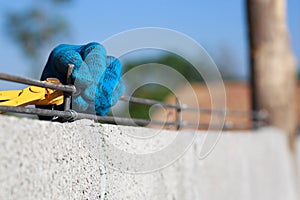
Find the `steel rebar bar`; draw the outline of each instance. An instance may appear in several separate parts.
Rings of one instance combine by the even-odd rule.
[[[120,100],[125,101],[132,103],[147,105],[160,105],[164,107],[173,109],[177,110],[179,109],[182,111],[189,111],[203,113],[223,115],[228,115],[240,117],[247,117],[253,119],[265,121],[268,119],[268,114],[263,111],[242,111],[238,110],[218,109],[210,109],[194,107],[188,106],[183,104],[179,105],[176,105],[168,103],[155,100],[136,97],[121,96]],[[71,95],[72,94],[76,93],[76,87],[73,85],[69,85],[55,84],[47,82],[40,81],[32,79],[8,74],[0,73],[0,79],[8,81],[31,85],[58,90],[62,91]]]
[[[23,77],[12,75],[1,73],[0,74],[0,79],[12,82],[20,83],[28,85],[32,85],[41,87],[53,89],[61,91],[66,92],[73,94],[77,91],[76,90],[75,86],[71,85],[55,84],[47,82],[41,81]]]
[[[268,117],[266,112],[262,111],[242,111],[238,110],[218,109],[210,109],[194,107],[188,106],[182,103],[179,109],[178,105],[174,105],[169,103],[162,102],[155,100],[147,99],[136,97],[121,96],[120,100],[129,102],[134,103],[146,105],[160,105],[167,108],[178,109],[182,111],[187,111],[203,113],[211,114],[228,115],[233,115],[239,117],[245,116],[253,119],[257,119],[266,120]]]
[[[127,118],[110,116],[99,116],[91,114],[83,113],[79,113],[73,110],[60,111],[58,110],[51,110],[35,108],[20,107],[8,106],[0,106],[0,111],[27,114],[31,114],[45,116],[59,117],[64,119],[74,121],[72,120],[88,119],[100,122],[112,123],[114,124],[134,126],[138,125],[139,126],[155,125],[158,126],[174,126],[176,129],[176,126],[180,126],[180,129],[185,128],[192,128],[201,129],[210,128],[219,130],[237,129],[254,128],[249,126],[248,124],[241,123],[237,124],[237,123],[233,124],[224,122],[219,124],[204,123],[188,122],[183,121],[179,122],[167,122],[151,120],[131,118]],[[257,123],[255,124],[255,128],[265,125],[264,123]]]

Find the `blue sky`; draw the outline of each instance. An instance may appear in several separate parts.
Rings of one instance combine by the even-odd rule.
[[[183,33],[191,37],[199,43],[214,57],[220,48],[225,47],[229,50],[235,59],[234,63],[238,66],[237,73],[242,77],[246,77],[248,73],[247,52],[247,38],[244,0],[232,0],[228,1],[216,0],[193,0],[185,1],[163,0],[154,0],[150,1],[138,0],[119,1],[113,0],[108,1],[90,0],[82,1],[76,0],[71,5],[62,7],[60,11],[68,18],[71,23],[72,31],[72,37],[59,41],[55,43],[69,43],[82,44],[91,41],[96,41],[100,42],[113,35],[129,29],[144,27],[160,27],[172,29]],[[16,44],[9,39],[5,33],[5,29],[3,21],[3,14],[10,9],[21,9],[31,5],[34,0],[23,0],[21,5],[19,1],[2,1],[0,4],[1,13],[0,24],[0,58],[2,62],[0,66],[0,71],[2,72],[26,76],[32,76],[29,72],[31,68],[30,64]],[[292,45],[297,58],[300,62],[300,0],[288,0],[288,22],[292,41]],[[48,54],[53,47],[53,43],[49,47],[49,52],[46,52],[42,60],[46,61]],[[41,70],[44,67],[40,64],[38,64]]]

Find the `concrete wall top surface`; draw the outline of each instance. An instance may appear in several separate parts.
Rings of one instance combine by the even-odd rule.
[[[0,199],[129,199],[195,199],[216,200],[220,199],[269,200],[296,199],[295,175],[292,158],[290,154],[285,135],[281,131],[271,128],[263,128],[252,132],[248,131],[235,133],[223,132],[220,136],[217,132],[173,131],[101,124],[88,120],[82,120],[71,123],[57,123],[4,116],[0,116]]]

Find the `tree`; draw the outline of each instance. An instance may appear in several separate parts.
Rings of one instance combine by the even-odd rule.
[[[175,54],[168,52],[158,51],[160,54],[156,56],[150,56],[145,59],[138,59],[133,61],[131,60],[124,63],[123,69],[124,73],[125,73],[140,65],[148,63],[155,63],[164,65],[172,68],[185,77],[188,82],[203,82],[203,78],[195,68],[188,61],[181,57]],[[156,84],[148,84],[140,87],[134,92],[133,96],[142,98],[146,98],[160,101],[164,101],[166,97],[173,93],[171,90],[163,86]],[[129,110],[131,117],[136,118],[150,119],[149,110],[151,106],[131,103],[129,105]],[[155,73],[147,75],[155,79]],[[178,86],[184,83],[178,82],[176,86],[174,84],[174,87]],[[146,78],[146,74],[139,75]],[[167,79],[171,79],[174,77],[164,77]],[[126,86],[126,87],[130,87],[130,84]],[[124,117],[129,117],[128,115]],[[131,81],[134,82],[134,80]]]
[[[223,80],[237,80],[241,77],[238,76],[238,73],[240,70],[236,60],[235,55],[230,46],[226,45],[222,44],[224,45],[219,45],[218,49],[215,51],[215,55],[213,57],[216,64],[222,76]]]
[[[247,0],[247,12],[249,32],[250,63],[251,65],[251,81],[253,92],[252,97],[252,105],[254,110],[264,110],[268,111],[270,118],[269,120],[270,124],[282,129],[287,133],[292,149],[297,126],[296,117],[296,100],[295,96],[296,82],[296,63],[290,47],[288,31],[286,20],[286,0]]]
[[[53,0],[41,1],[35,0],[31,6],[21,11],[9,11],[6,15],[5,21],[6,23],[5,29],[8,36],[20,46],[22,51],[30,60],[34,62],[32,66],[36,66],[40,59],[42,50],[57,39],[61,37],[65,37],[68,33],[69,28],[68,23],[57,11],[57,7],[61,6],[72,1],[73,0]],[[37,69],[33,69],[34,71]]]

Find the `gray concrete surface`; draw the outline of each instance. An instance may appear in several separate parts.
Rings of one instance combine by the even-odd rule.
[[[242,200],[292,200],[296,199],[296,175],[294,171],[292,159],[284,135],[278,130],[271,128],[265,128],[253,132],[233,133],[227,132],[222,134],[221,138],[209,156],[202,160],[198,160],[201,145],[205,138],[205,132],[196,132],[197,139],[179,159],[175,160],[177,154],[184,150],[185,144],[193,138],[193,131],[176,132],[172,131],[160,131],[153,129],[127,127],[101,124],[86,120],[63,124],[38,121],[29,119],[0,116],[0,199],[8,200],[13,199],[152,199],[169,199]],[[178,135],[188,139],[172,147],[174,141]],[[164,150],[170,148],[174,154]],[[135,175],[134,171],[143,172]]]

